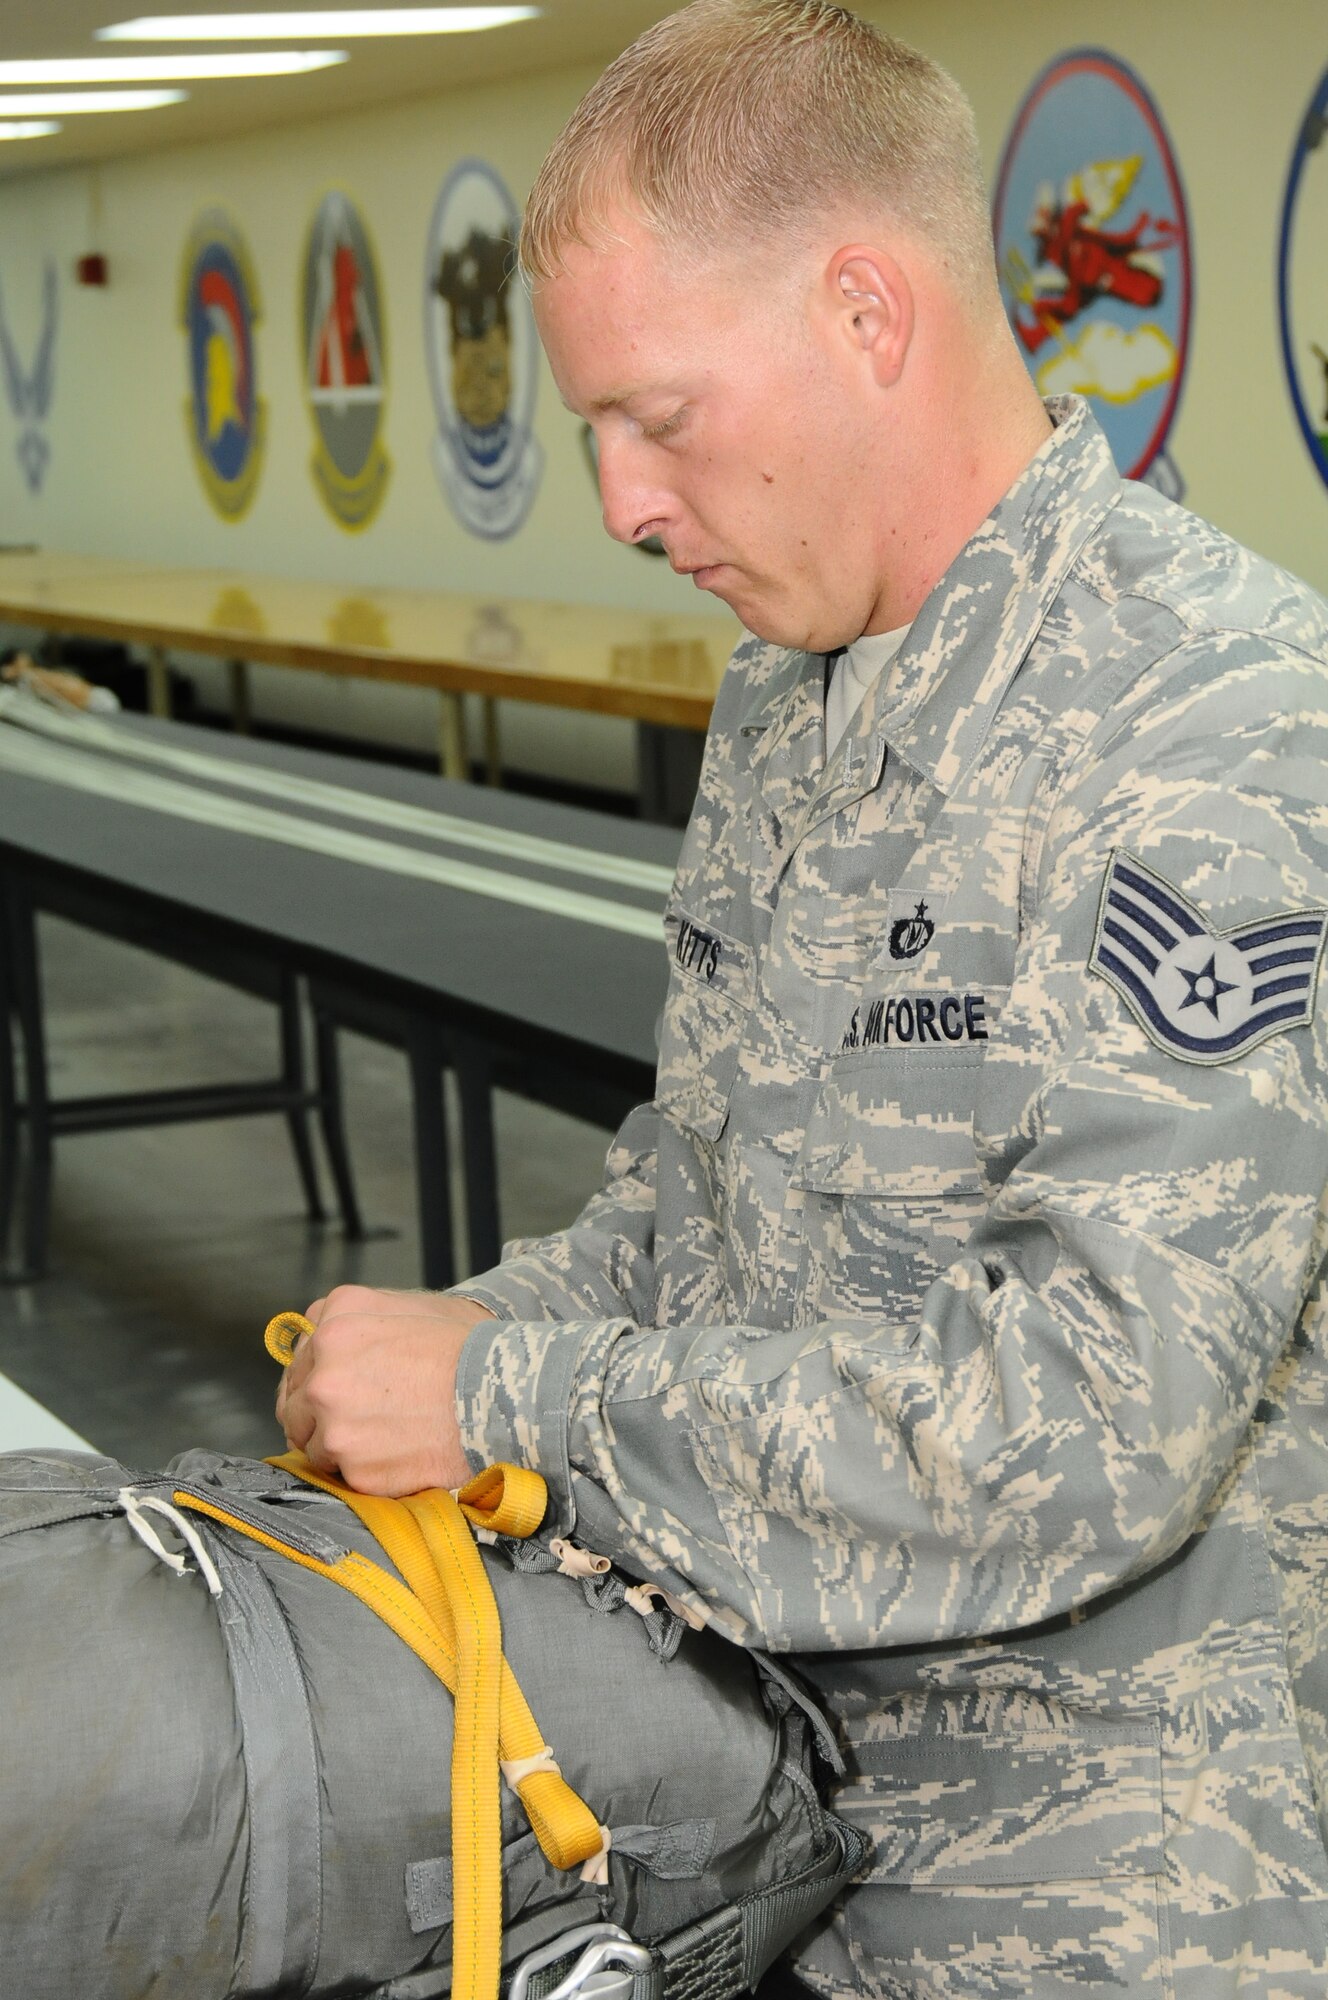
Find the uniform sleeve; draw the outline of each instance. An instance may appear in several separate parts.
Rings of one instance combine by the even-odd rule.
[[[625,1314],[639,1323],[649,1322],[653,1311],[656,1138],[657,1109],[651,1104],[632,1111],[608,1151],[604,1184],[568,1229],[543,1239],[518,1240],[504,1246],[504,1261],[494,1270],[456,1286],[453,1293],[486,1306],[498,1319],[558,1321],[594,1315]]]
[[[1116,852],[1132,853],[1223,929],[1328,905],[1328,714],[1321,663],[1250,638],[1191,647],[1150,673],[1128,724],[1098,735],[1063,787],[1037,867],[1013,983],[986,1055],[978,1122],[989,1199],[964,1248],[911,1317],[850,1318],[776,1331],[732,1324],[650,1330],[625,1315],[582,1315],[555,1331],[523,1322],[477,1329],[464,1353],[458,1398],[466,1444],[476,1458],[514,1457],[543,1471],[562,1530],[681,1593],[734,1640],[800,1652],[916,1644],[1003,1632],[1067,1612],[1159,1564],[1192,1534],[1234,1473],[1257,1401],[1295,1357],[1289,1337],[1326,1254],[1328,1065],[1323,1014],[1215,1061],[1188,1060],[1143,1025],[1093,960],[1106,872]],[[1017,1107],[994,1128],[981,1115],[985,1101]]]

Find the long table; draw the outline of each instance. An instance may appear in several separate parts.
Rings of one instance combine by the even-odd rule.
[[[0,1060],[0,1183],[20,1181],[13,1135],[26,1138],[29,1224],[20,1269],[40,1268],[52,1141],[63,1133],[266,1110],[321,1122],[346,1223],[358,1227],[337,1087],[336,1036],[351,1026],[404,1048],[411,1068],[424,1284],[443,1287],[459,1274],[450,1206],[442,1070],[456,1073],[471,1270],[495,1261],[500,1238],[492,1133],[492,1089],[499,1084],[610,1126],[653,1087],[656,1019],[667,982],[659,919],[680,836],[667,830],[385,767],[141,717],[58,724],[69,740],[55,743],[0,720],[0,879],[8,941],[0,1000],[24,1052],[26,1102],[20,1100],[10,1037]],[[49,1092],[35,920],[47,911],[156,951],[284,1004],[296,980],[312,995],[317,1026],[318,1074],[311,1082],[296,1067],[268,1083],[83,1101],[62,1111]]]
[[[439,693],[440,768],[451,778],[467,775],[460,699],[468,692],[484,698],[491,775],[498,758],[494,701],[501,698],[629,718],[645,724],[704,732],[724,667],[740,632],[728,614],[662,614],[461,593],[311,583],[228,570],[178,569],[73,554],[0,550],[0,621],[54,633],[105,638],[144,648],[148,660],[150,708],[161,717],[169,713],[168,655],[172,648],[206,654],[228,661],[236,726],[246,728],[250,705],[246,671],[250,662],[434,688]]]

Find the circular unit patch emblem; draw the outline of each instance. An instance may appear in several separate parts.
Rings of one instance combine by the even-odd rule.
[[[993,207],[995,247],[1006,310],[1030,373],[1042,394],[1077,393],[1089,398],[1123,472],[1179,499],[1185,485],[1165,446],[1176,417],[1188,355],[1193,286],[1190,232],[1183,188],[1171,144],[1151,95],[1132,69],[1105,51],[1084,47],[1055,58],[1035,79],[1017,112],[1000,164]]]
[[[431,456],[442,493],[464,526],[475,535],[498,540],[514,535],[526,518],[538,491],[544,454],[532,431],[538,375],[538,343],[529,302],[515,268],[519,211],[499,174],[484,161],[468,157],[457,164],[444,181],[431,218],[426,251],[424,301],[425,343],[436,421]]]
[[[189,391],[185,401],[185,418],[194,460],[207,497],[223,519],[238,520],[250,505],[257,485],[266,437],[266,406],[257,393],[254,328],[260,316],[260,302],[250,260],[241,235],[224,211],[212,208],[199,216],[186,245],[181,274],[179,321],[186,336]]]
[[[1293,153],[1282,210],[1279,256],[1279,312],[1283,358],[1296,416],[1317,472],[1328,484],[1328,280],[1322,253],[1322,234],[1328,214],[1328,70],[1320,80],[1303,119]]]
[[[306,394],[317,435],[311,466],[316,487],[333,518],[348,531],[362,529],[372,520],[382,502],[390,472],[390,460],[381,439],[386,391],[386,356],[384,314],[376,260],[361,216],[346,193],[336,189],[324,197],[313,217],[304,251],[300,296],[301,363]]]

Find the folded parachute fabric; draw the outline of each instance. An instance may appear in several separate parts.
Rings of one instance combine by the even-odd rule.
[[[196,1451],[147,1476],[102,1456],[44,1451],[0,1456],[0,1911],[6,1993],[119,2000],[154,1994],[233,2000],[288,1994],[407,2000],[499,1990],[545,1993],[574,1965],[620,1964],[631,2000],[684,1990],[716,2000],[745,1988],[862,1864],[861,1839],[820,1807],[816,1786],[825,1728],[785,1674],[685,1621],[613,1569],[573,1563],[541,1533],[519,1539],[488,1526],[461,1548],[444,1496],[431,1496],[395,1550],[370,1506],[276,1465]],[[472,1647],[484,1714],[467,1742],[441,1667],[472,1644],[456,1615],[472,1594],[491,1597],[496,1622]],[[438,1558],[441,1536],[457,1561],[448,1611],[418,1554]],[[340,1580],[369,1571],[398,1624]],[[466,1502],[473,1521],[494,1520],[492,1490]],[[453,1775],[460,1812],[476,1818],[454,1850]],[[473,1895],[476,1854],[490,1878],[487,1907]],[[485,1861],[484,1813],[491,1813],[498,1860]]]

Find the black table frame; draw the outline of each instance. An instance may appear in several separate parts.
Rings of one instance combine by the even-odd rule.
[[[443,1290],[458,1278],[443,1073],[451,1068],[457,1083],[470,1271],[484,1270],[497,1261],[501,1240],[491,1094],[499,1086],[611,1128],[654,1088],[647,1063],[543,1033],[538,1066],[524,1053],[522,1024],[384,972],[188,906],[99,873],[0,840],[0,895],[4,924],[0,969],[0,1012],[12,1030],[0,1036],[0,1249],[7,1250],[19,1201],[19,1134],[27,1140],[28,1172],[20,1262],[10,1276],[35,1277],[43,1269],[54,1138],[82,1131],[268,1112],[285,1113],[311,1217],[322,1216],[308,1122],[318,1120],[346,1235],[364,1235],[345,1131],[337,1037],[347,1029],[404,1050],[410,1071],[423,1284]],[[52,1101],[48,1081],[35,919],[46,912],[143,947],[272,1002],[278,1007],[282,1067],[276,1079],[183,1090]],[[305,1076],[298,994],[305,987],[314,1019],[315,1078]],[[23,1050],[24,1092],[16,1088],[15,1037]]]

